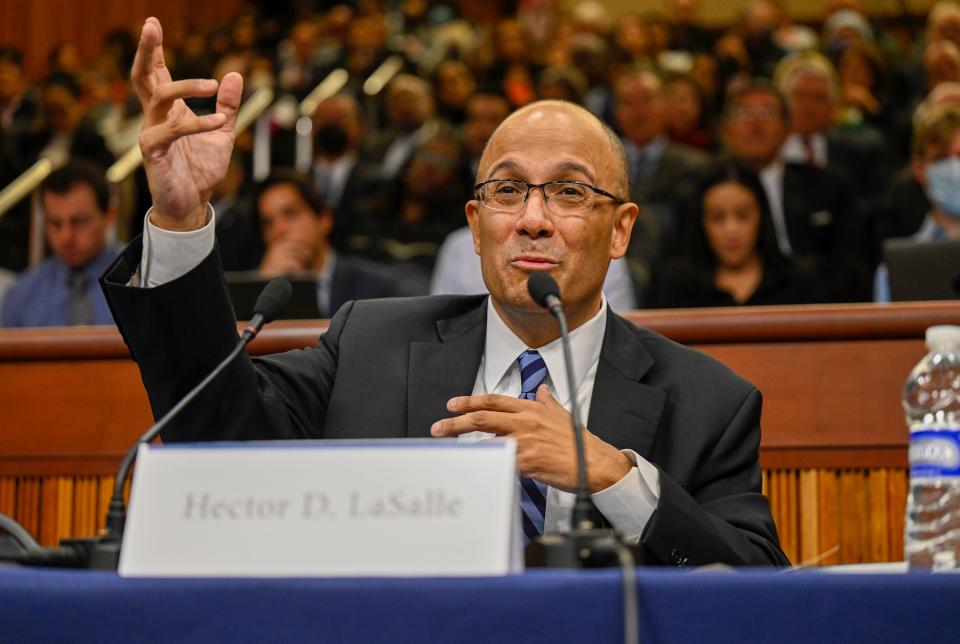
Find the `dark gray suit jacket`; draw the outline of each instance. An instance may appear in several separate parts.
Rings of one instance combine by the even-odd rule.
[[[445,407],[448,398],[472,392],[485,343],[485,296],[435,296],[351,302],[343,306],[315,347],[251,360],[244,354],[163,433],[165,441],[314,438],[361,438],[428,437],[430,424],[449,415]],[[759,452],[760,392],[714,360],[640,328],[610,312],[587,425],[594,434],[617,447],[634,449],[661,470],[661,501],[640,539],[648,562],[696,565],[717,562],[760,565],[788,563],[779,547],[767,500],[760,492]],[[140,260],[141,244],[134,241],[101,280],[120,329],[139,367],[156,417],[166,412],[229,352],[238,339],[216,252],[182,278],[150,290],[124,287]]]

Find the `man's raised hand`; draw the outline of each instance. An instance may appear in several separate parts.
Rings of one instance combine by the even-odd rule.
[[[241,99],[243,80],[238,73],[227,74],[219,85],[213,79],[196,79],[173,81],[164,60],[162,44],[162,28],[157,18],[148,18],[143,27],[132,70],[132,82],[145,113],[139,140],[154,206],[151,216],[153,225],[170,230],[194,230],[206,224],[206,206],[214,188],[225,176],[233,148],[237,115]],[[216,113],[197,117],[183,100],[193,97],[207,97],[217,95]]]

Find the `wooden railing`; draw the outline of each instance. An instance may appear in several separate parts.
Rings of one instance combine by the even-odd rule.
[[[764,394],[761,453],[765,490],[769,496],[784,548],[795,563],[827,554],[820,563],[848,563],[895,560],[902,558],[902,521],[906,487],[906,430],[899,399],[907,373],[924,353],[923,335],[927,326],[960,322],[960,303],[911,303],[887,305],[854,305],[636,312],[627,315],[635,322],[716,357],[755,384]],[[0,512],[10,513],[48,545],[65,536],[93,534],[101,521],[117,465],[128,446],[152,421],[139,374],[115,328],[0,330]],[[314,345],[326,322],[276,322],[250,346],[251,353],[258,354]]]

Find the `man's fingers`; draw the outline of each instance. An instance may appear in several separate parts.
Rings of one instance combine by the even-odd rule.
[[[145,157],[150,156],[152,152],[165,149],[176,140],[189,135],[215,130],[223,126],[226,117],[222,114],[217,113],[209,115],[184,117],[171,122],[144,129],[140,135],[140,147]]]
[[[481,410],[487,410],[507,412],[519,412],[528,407],[531,401],[515,397],[495,394],[486,394],[473,396],[463,396],[452,398],[447,402],[447,409],[452,412],[463,413]]]
[[[486,410],[480,410],[452,418],[440,420],[433,424],[431,428],[431,434],[438,437],[447,436],[454,436],[475,431],[479,431],[504,435],[509,435],[513,430],[513,425],[510,421],[515,419],[515,415],[511,413]]]
[[[559,404],[549,391],[549,388],[545,383],[538,386],[536,393],[536,401],[551,406],[555,406]]]
[[[158,85],[170,81],[171,77],[165,63],[162,46],[162,29],[159,22],[156,18],[148,18],[142,29],[131,72],[131,80],[144,109],[148,106],[155,90]]]
[[[148,108],[145,112],[145,124],[148,126],[163,122],[167,114],[176,100],[193,97],[212,96],[217,90],[217,81],[210,79],[188,79],[168,83],[158,86],[155,90]]]
[[[217,102],[216,111],[226,116],[226,127],[231,130],[235,129],[235,124],[240,105],[243,87],[243,80],[241,75],[235,72],[230,72],[224,76],[220,84],[219,90],[217,94]]]

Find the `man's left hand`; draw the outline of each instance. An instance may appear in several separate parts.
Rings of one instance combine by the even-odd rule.
[[[438,421],[431,428],[431,434],[437,437],[455,436],[476,431],[486,432],[513,438],[517,444],[517,462],[520,473],[553,487],[569,491],[575,491],[577,476],[576,451],[572,431],[571,415],[551,395],[546,384],[538,387],[536,401],[494,394],[458,397],[449,400],[446,409],[463,415]],[[596,437],[583,426],[583,438],[587,464],[588,484],[591,492],[598,492],[612,485],[625,476],[633,465],[618,449]]]

